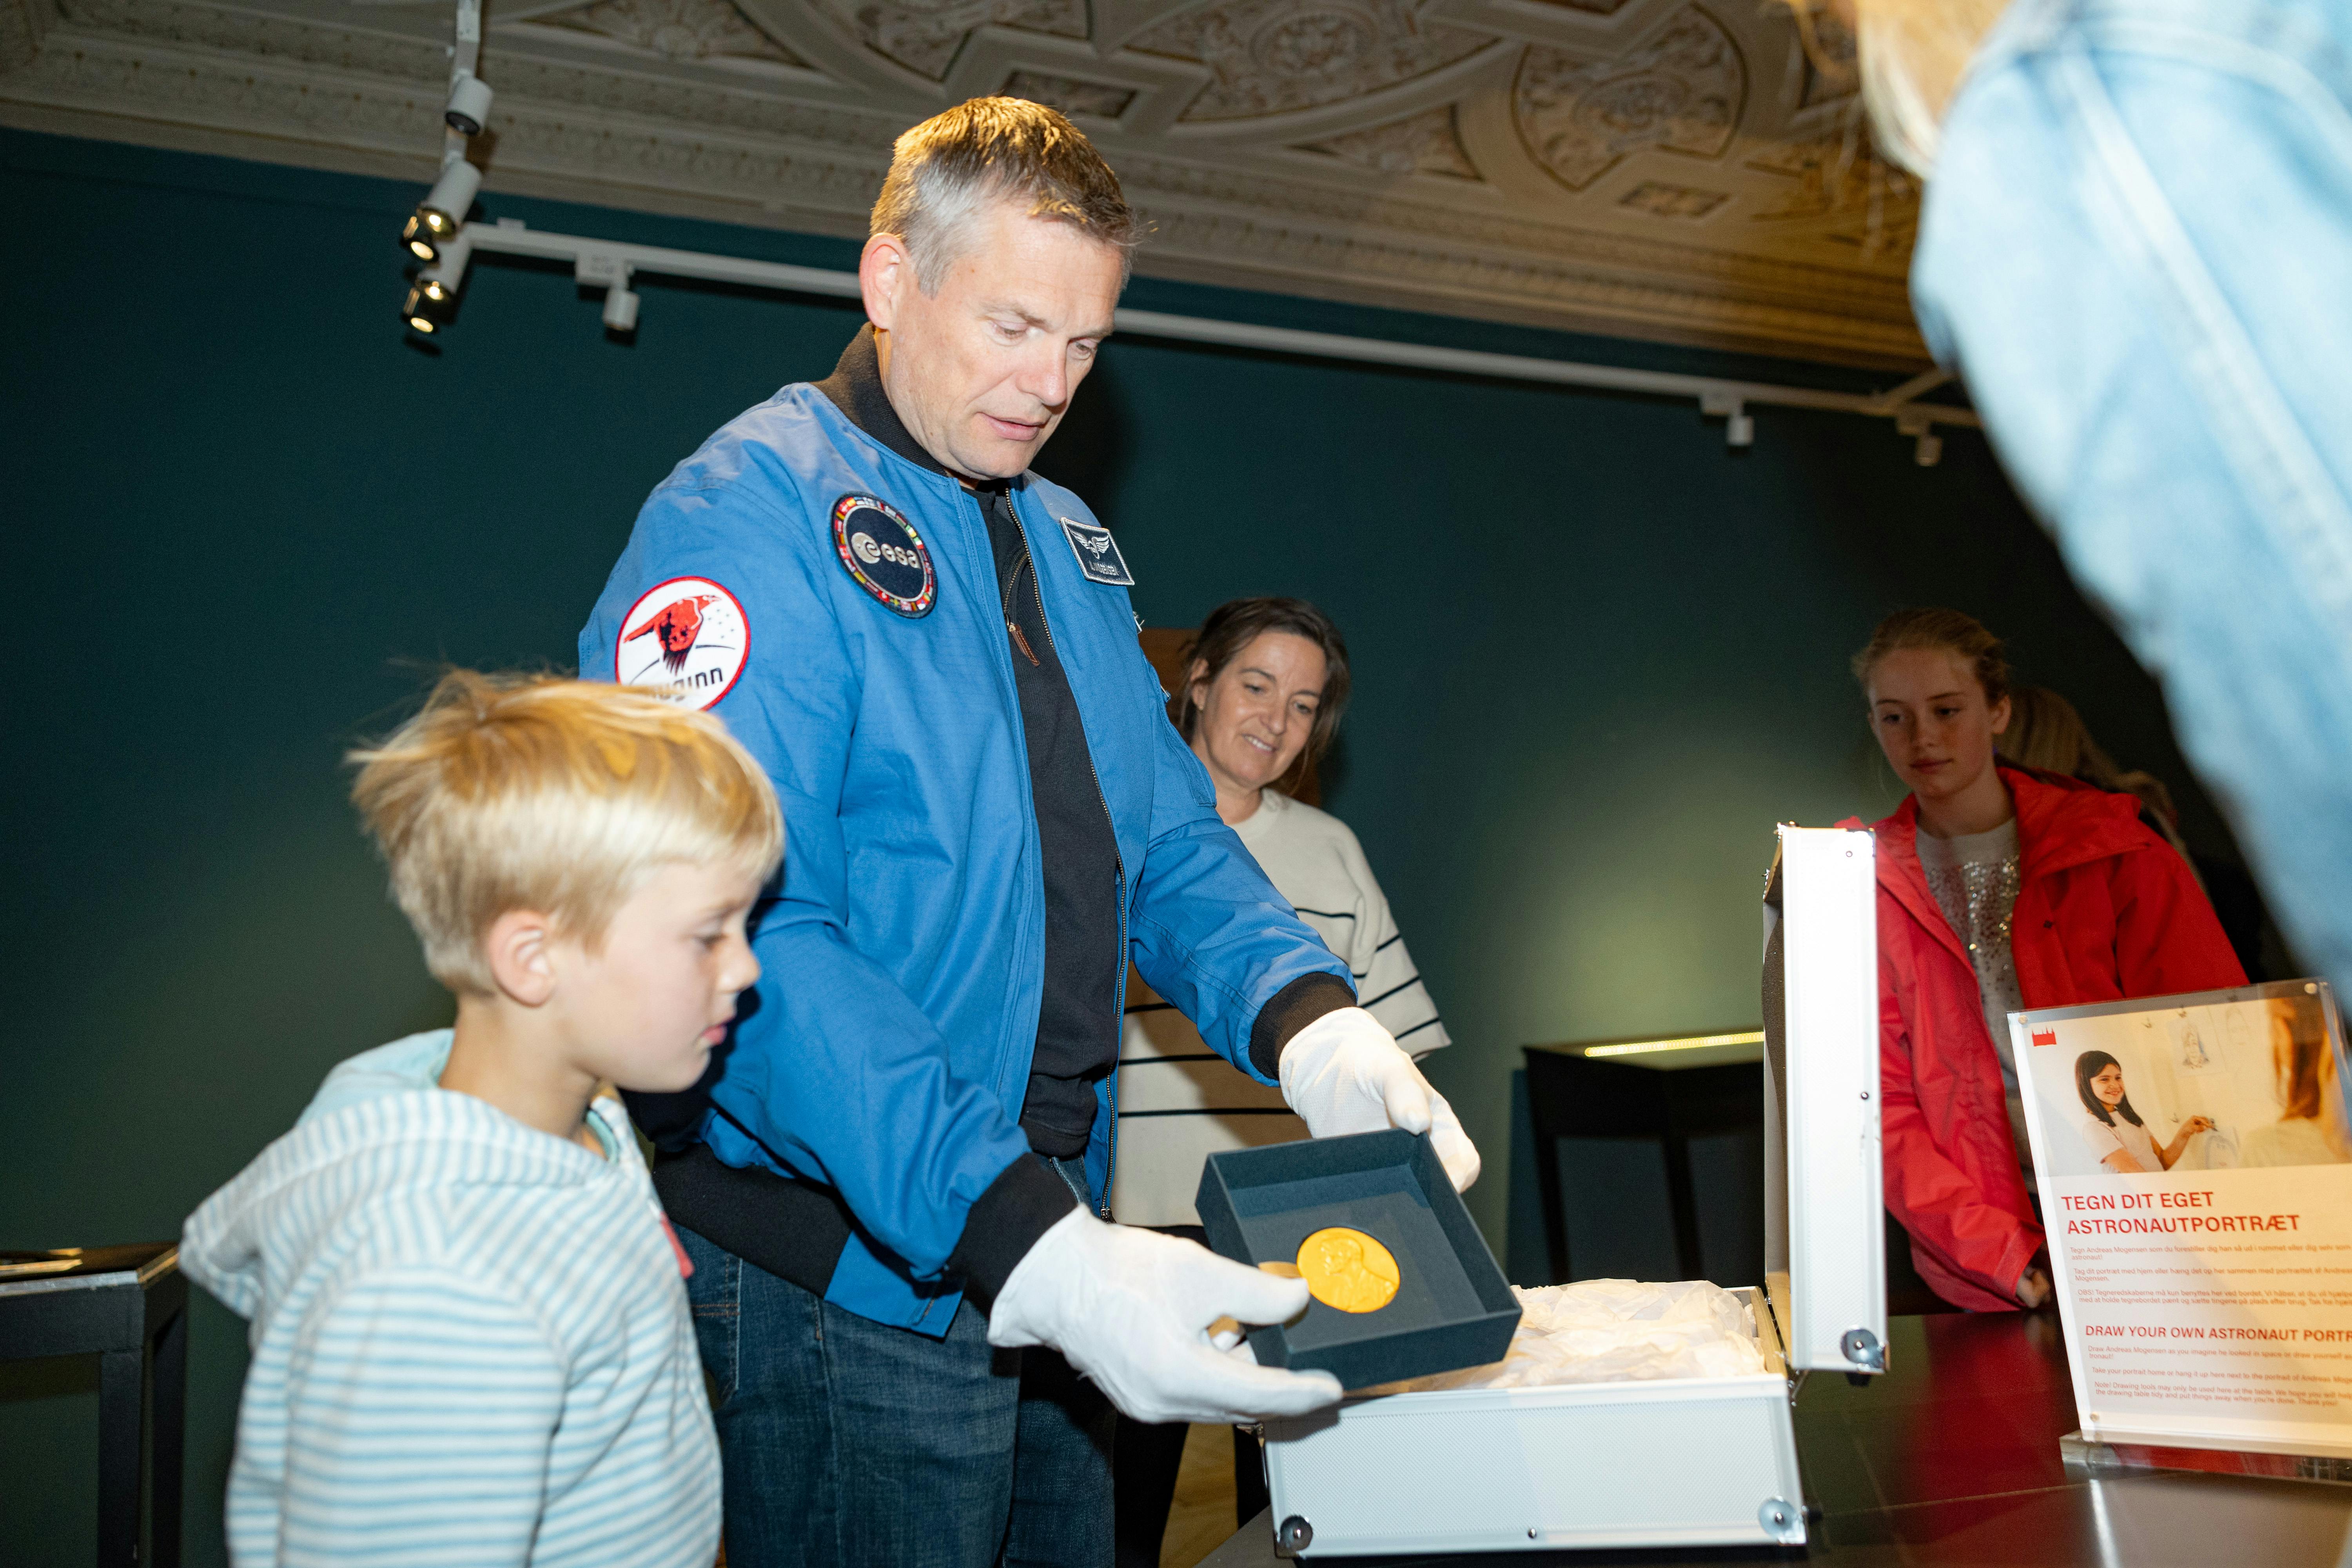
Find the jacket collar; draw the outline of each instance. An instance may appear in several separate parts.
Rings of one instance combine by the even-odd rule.
[[[2004,765],[2002,769],[2016,805],[2025,877],[2038,877],[2147,847],[2149,834],[2138,822],[2139,804],[2135,796],[2111,793],[2063,774]]]
[[[1927,884],[1916,849],[1917,807],[1916,796],[1906,796],[1892,815],[1874,825],[1875,876],[1880,886],[1904,908],[1915,922],[1966,963],[1968,956]]]
[[[2021,849],[2021,881],[2031,882],[2062,870],[2146,847],[2147,836],[2137,822],[2137,803],[2132,796],[2113,795],[2067,776],[2003,763],[1996,763],[2015,805]],[[1875,825],[1877,879],[1916,919],[1956,952],[1965,955],[1927,883],[1916,848],[1918,809],[1916,796],[1906,796],[1895,812]]]
[[[992,491],[1005,489],[1005,481],[971,482],[948,469],[913,437],[888,398],[880,374],[875,330],[870,322],[862,326],[845,349],[832,375],[814,384],[862,432],[908,463],[976,490]]]

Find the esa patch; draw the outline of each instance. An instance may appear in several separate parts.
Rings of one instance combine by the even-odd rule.
[[[719,584],[698,576],[668,579],[644,594],[624,616],[615,646],[614,679],[621,684],[648,688],[671,700],[698,709],[709,709],[723,698],[739,678],[749,653],[749,621],[736,597]]]
[[[838,499],[832,509],[832,524],[837,556],[853,579],[877,601],[902,616],[919,618],[929,614],[937,600],[937,582],[932,562],[918,531],[899,510],[876,497],[850,493]]]
[[[1087,580],[1103,585],[1133,586],[1135,583],[1108,529],[1079,522],[1066,518],[1055,518],[1068,541]]]

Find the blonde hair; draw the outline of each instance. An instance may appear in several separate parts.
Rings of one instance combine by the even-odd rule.
[[[2010,691],[2010,671],[2001,640],[1973,617],[1954,609],[1923,608],[1899,612],[1884,619],[1874,629],[1870,642],[1851,661],[1852,673],[1867,696],[1872,671],[1889,654],[1903,649],[1933,649],[1947,652],[1969,670],[1982,689],[1988,707],[1997,705]]]
[[[1982,40],[2007,8],[2009,0],[1852,0],[1862,93],[1878,148],[1889,159],[1924,179],[1931,173],[1939,147],[1942,123],[1953,95]],[[1814,53],[1811,16],[1826,7],[1827,0],[1787,0],[1796,13],[1809,50]]]
[[[2015,764],[2073,776],[2105,791],[2135,796],[2143,807],[2143,818],[2175,848],[2201,889],[2210,893],[2178,825],[2179,814],[2166,784],[2145,771],[2126,771],[2092,738],[2078,710],[2063,695],[2045,688],[2027,686],[2011,690],[2011,712],[2008,728],[1994,739],[1997,752]]]
[[[2009,729],[1995,741],[2001,754],[2024,766],[2071,775],[2109,792],[2134,795],[2168,827],[2179,816],[2167,786],[2152,773],[2126,770],[2095,741],[2076,708],[2063,696],[2044,687],[2020,687],[2011,691],[2012,711]]]
[[[904,240],[924,294],[935,293],[951,263],[964,252],[972,221],[986,201],[1018,202],[1026,216],[1064,222],[1120,253],[1123,271],[1142,228],[1125,198],[1118,178],[1084,134],[1061,113],[1035,102],[1006,96],[971,99],[911,128],[896,139],[893,160],[870,216],[869,235],[893,234]]]
[[[2273,997],[2266,1003],[2273,1023],[2273,1057],[2283,1120],[2334,1120],[2328,1093],[2334,1076],[2333,1052],[2321,1009],[2315,1001],[2292,997]]]
[[[726,864],[763,883],[782,862],[784,831],[781,810],[766,773],[715,717],[629,688],[544,676],[489,675],[459,669],[442,676],[418,713],[377,744],[350,752],[360,768],[352,797],[390,868],[392,894],[419,936],[430,973],[456,992],[483,994],[493,989],[480,939],[498,916],[520,908],[548,914],[564,934],[595,948],[615,912],[648,875],[666,864]]]

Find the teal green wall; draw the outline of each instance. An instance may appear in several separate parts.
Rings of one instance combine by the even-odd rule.
[[[460,321],[430,353],[403,342],[396,226],[417,193],[398,184],[0,132],[0,201],[26,235],[0,298],[0,484],[15,676],[6,697],[0,936],[7,1129],[0,1142],[0,1247],[158,1238],[290,1121],[332,1061],[447,1015],[349,820],[339,753],[400,711],[437,662],[561,665],[646,490],[712,428],[784,382],[823,374],[859,318],[841,305],[647,283],[637,342],[610,343],[563,272],[491,265],[471,280]],[[2191,837],[2227,854],[2223,833],[2179,761],[2155,690],[2074,591],[1976,437],[1956,434],[1931,471],[1881,422],[1764,409],[1745,453],[1686,405],[1139,342],[1115,342],[1045,463],[1118,527],[1149,621],[1183,626],[1234,594],[1307,595],[1347,629],[1359,682],[1330,798],[1361,835],[1458,1044],[1432,1070],[1488,1152],[1475,1211],[1498,1244],[1507,1233],[1508,1077],[1521,1043],[1753,1022],[1757,893],[1774,822],[1880,814],[1896,798],[1865,737],[1843,663],[1882,613],[1924,601],[1973,608],[2011,637],[2025,673],[2069,690],[2111,751],[2183,788]],[[43,1564],[87,1558],[93,1415],[79,1370],[0,1373],[0,1558]],[[1850,374],[1144,281],[1132,304],[1505,350],[1868,385]],[[242,1355],[240,1325],[207,1301],[195,1321],[190,1561],[219,1563],[218,1504]],[[500,197],[489,210],[553,228],[833,266],[855,256],[844,243]]]

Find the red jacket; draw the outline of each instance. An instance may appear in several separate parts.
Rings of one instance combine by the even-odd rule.
[[[2013,1285],[2044,1243],[2011,1143],[1999,1058],[1989,1036],[1973,966],[1927,886],[1916,851],[1916,798],[1875,826],[1882,1037],[1882,1115],[1885,1204],[1912,1237],[1914,1261],[1923,1279],[1948,1302],[1971,1310],[2014,1310]],[[2000,765],[2016,808],[2022,863],[2010,939],[2021,997],[2029,1010],[2243,985],[2246,978],[2210,907],[2179,853],[2137,818],[2138,802],[2062,776]]]

